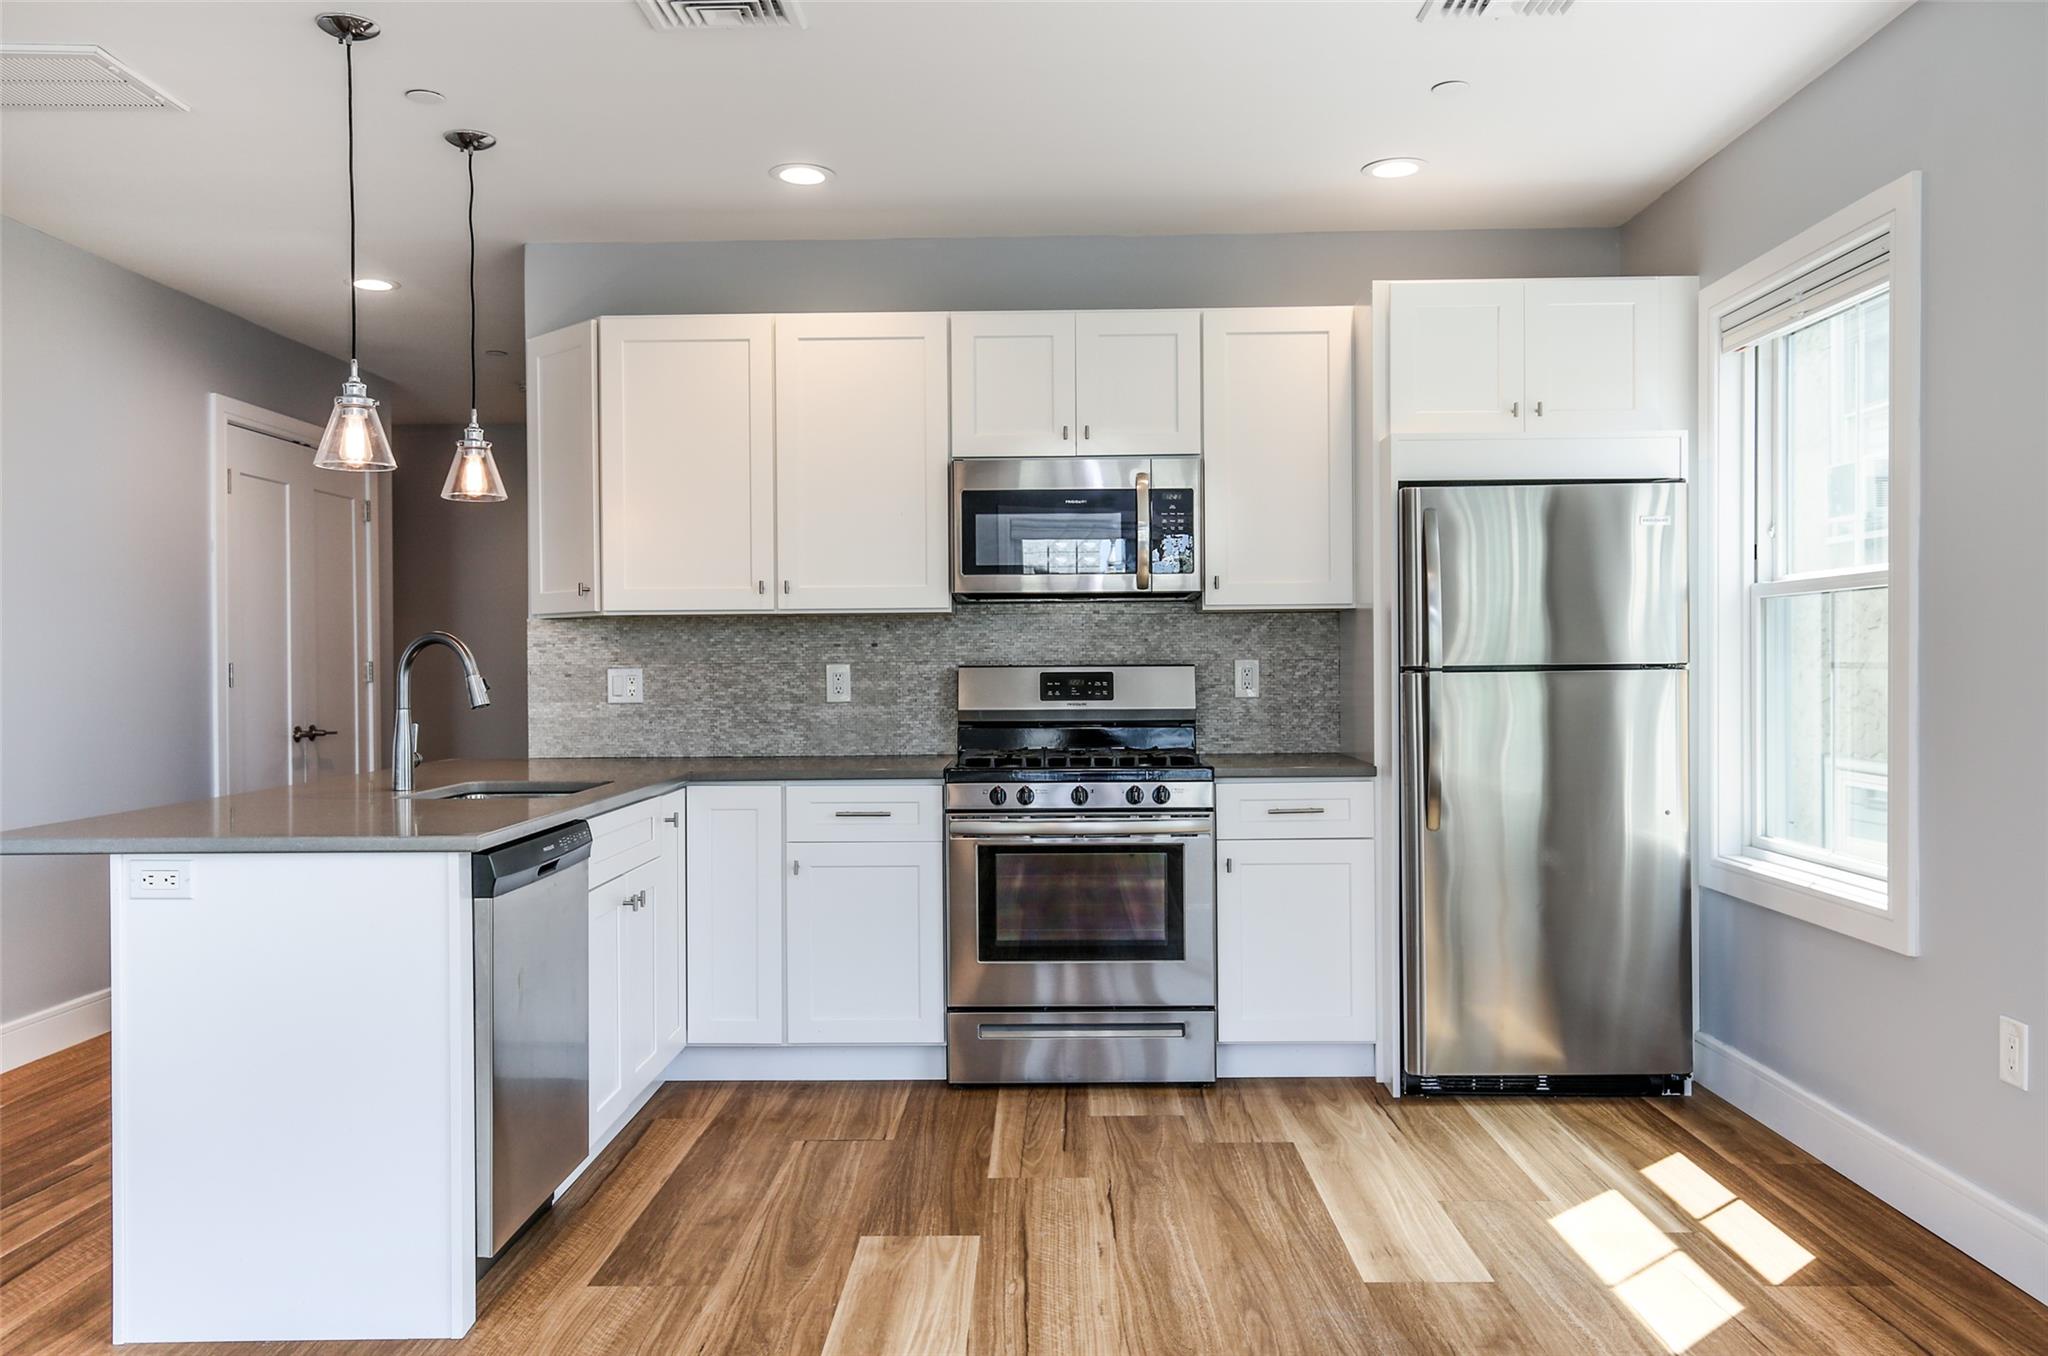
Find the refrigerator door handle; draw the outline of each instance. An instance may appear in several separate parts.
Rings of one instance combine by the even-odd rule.
[[[1426,734],[1426,674],[1411,673],[1404,675],[1401,784],[1401,914],[1404,986],[1404,1026],[1405,1072],[1424,1074],[1424,968],[1421,944],[1423,821],[1423,795]]]
[[[1443,663],[1442,570],[1441,543],[1437,509],[1425,507],[1421,512],[1422,544],[1422,607],[1425,629],[1421,662],[1426,665]]]
[[[1430,677],[1426,674],[1421,676],[1419,687],[1421,753],[1424,787],[1424,806],[1423,826],[1426,832],[1438,832],[1441,828],[1442,770],[1439,747],[1440,743],[1431,691]]]

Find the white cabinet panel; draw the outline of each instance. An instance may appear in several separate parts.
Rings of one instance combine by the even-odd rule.
[[[935,1044],[944,1042],[942,846],[930,843],[792,843],[788,884],[788,1039],[791,1044]]]
[[[1398,283],[1391,288],[1388,323],[1390,430],[1393,434],[1448,432],[1520,432],[1524,426],[1524,285],[1521,281]]]
[[[656,829],[660,850],[663,892],[654,898],[653,933],[655,978],[654,1031],[662,1068],[686,1045],[687,1013],[686,934],[684,912],[686,857],[683,826],[686,794],[680,790],[668,793],[655,802],[657,816]]]
[[[600,322],[600,421],[603,599],[607,611],[759,611],[773,608],[774,533],[773,318],[764,316],[608,317]]]
[[[1360,1042],[1375,1039],[1376,914],[1373,904],[1373,844],[1360,839],[1219,841],[1223,869],[1219,877],[1219,1039],[1225,1042]]]
[[[1353,479],[1352,310],[1332,307],[1209,311],[1204,314],[1203,354],[1205,543],[1211,575],[1203,600],[1205,608],[1349,607],[1355,603],[1355,571],[1352,549]]]
[[[1527,365],[1525,426],[1530,433],[1565,434],[1631,432],[1688,426],[1690,419],[1673,420],[1680,377],[1674,361],[1668,280],[1653,277],[1532,281],[1526,285]]]
[[[593,890],[614,878],[660,857],[664,846],[658,828],[662,812],[660,799],[649,799],[592,817],[588,822],[592,832],[592,849],[588,865],[589,884]]]
[[[1221,839],[1373,837],[1375,783],[1361,780],[1318,779],[1294,781],[1228,779],[1217,782],[1217,833]]]
[[[527,481],[529,529],[529,612],[535,615],[565,615],[594,612],[600,607],[598,549],[598,322],[590,321],[532,339],[527,344]]]
[[[959,457],[1069,455],[1075,452],[1075,315],[1070,312],[1025,312],[1017,313],[956,313],[951,317],[952,453]]]
[[[951,607],[947,488],[947,317],[941,313],[780,316],[775,321],[777,607],[800,610],[947,610]]]
[[[662,1069],[655,1027],[656,952],[653,920],[673,886],[664,882],[665,862],[654,859],[608,882],[590,894],[590,1133],[593,1147]]]
[[[939,841],[943,835],[941,791],[939,786],[908,781],[870,784],[816,783],[789,786],[786,794],[787,838],[791,843],[830,842]]]
[[[1078,452],[1085,455],[1147,456],[1199,454],[1202,450],[1201,353],[1201,313],[1194,311],[1114,311],[1080,313],[1076,318]]]
[[[782,789],[777,785],[696,786],[686,791],[685,846],[689,1041],[693,1044],[780,1044],[783,1039]]]

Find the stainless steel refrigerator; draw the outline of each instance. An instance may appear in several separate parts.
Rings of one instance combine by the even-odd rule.
[[[1687,728],[1686,490],[1681,482],[1407,485],[1400,490],[1401,570],[1402,885],[1405,1004],[1404,1086],[1423,1092],[1676,1091],[1691,1068]]]

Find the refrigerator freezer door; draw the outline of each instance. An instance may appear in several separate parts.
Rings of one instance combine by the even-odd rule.
[[[1681,1074],[1691,1071],[1685,673],[1679,669],[1404,674],[1401,691],[1409,785],[1403,786],[1406,1070],[1418,1076],[1521,1074]]]
[[[1401,666],[1441,668],[1684,664],[1687,660],[1687,511],[1684,485],[1670,482],[1403,487],[1401,494],[1403,574]]]

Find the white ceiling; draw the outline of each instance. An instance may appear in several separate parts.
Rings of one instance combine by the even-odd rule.
[[[661,33],[627,0],[527,3],[360,0],[384,34],[356,50],[362,273],[399,279],[401,291],[362,298],[364,364],[397,382],[401,419],[459,419],[465,405],[462,164],[440,133],[462,125],[495,132],[502,144],[478,159],[483,346],[511,349],[513,358],[485,361],[487,418],[519,418],[520,242],[1246,232],[1618,225],[1898,13],[1908,0],[1582,0],[1563,18],[1520,18],[1498,0],[1489,19],[1416,21],[1416,3],[843,3],[809,0],[805,31]],[[98,43],[191,106],[189,112],[9,112],[0,122],[0,211],[329,353],[346,351],[341,52],[311,22],[324,5],[296,3],[9,3],[0,24],[6,42]],[[832,165],[838,176],[821,190],[772,182],[769,166],[798,159]],[[1423,175],[1394,182],[1361,177],[1360,164],[1389,154],[1426,157]],[[424,108],[400,97],[414,85],[444,91],[447,104]],[[1432,96],[1434,81],[1470,81],[1462,97]]]

